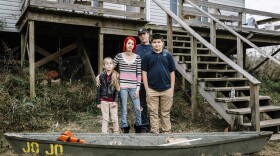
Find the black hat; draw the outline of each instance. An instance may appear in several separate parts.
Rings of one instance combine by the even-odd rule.
[[[148,30],[144,28],[140,28],[138,31],[138,37],[141,33],[142,34],[148,33]]]

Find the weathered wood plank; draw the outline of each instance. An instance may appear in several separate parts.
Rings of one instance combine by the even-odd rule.
[[[28,33],[27,35],[28,31],[28,29],[25,35],[22,31],[21,34],[21,68],[23,69],[25,57],[26,49],[27,39]]]
[[[46,57],[52,54],[50,53],[44,49],[36,45],[35,48],[35,52],[37,52]],[[59,59],[54,59],[53,61],[59,64],[60,63]]]
[[[273,13],[269,12],[261,11],[257,10],[249,9],[238,7],[231,6],[225,5],[214,3],[204,1],[190,0],[192,2],[198,5],[203,6],[214,8],[220,8],[218,9],[223,10],[235,12],[240,12],[248,14],[259,15],[263,16],[272,17],[280,19],[280,14]],[[185,2],[187,2],[186,0]]]
[[[250,101],[250,96],[244,96],[242,97],[228,98],[216,98],[215,100],[218,102],[227,102],[225,103],[233,102],[248,101]],[[259,96],[259,100],[270,100],[270,97],[268,96]]]
[[[102,28],[101,27],[98,35],[98,73],[101,73],[103,71],[103,67],[104,51],[104,34],[101,33],[102,29],[101,31]]]
[[[125,5],[136,7],[145,7],[146,5],[144,1],[130,0],[96,0],[99,2],[104,2],[116,4]]]
[[[130,36],[134,36],[138,33],[137,32],[136,30],[126,30],[111,28],[102,28],[100,32],[100,33],[104,34],[108,34],[121,35]]]
[[[115,15],[124,16],[134,18],[141,18],[145,19],[145,15],[144,13],[140,13],[124,11],[111,9],[104,8],[94,7],[83,5],[76,4],[60,3],[56,3],[45,1],[35,0],[37,1],[31,0],[30,5],[30,6],[46,8],[59,9],[70,10],[86,12],[103,13],[101,14]]]
[[[259,20],[255,22],[259,25],[266,24],[272,22],[276,22],[280,21],[280,19],[276,18],[266,18],[268,19]]]
[[[261,49],[257,46],[248,40],[232,29],[219,20],[208,13],[201,9],[196,5],[189,0],[184,0],[189,3],[195,8],[207,16],[212,19],[227,30],[237,37],[238,37],[244,42],[251,46],[251,47],[255,49],[263,55],[269,58],[273,61],[279,65],[280,65],[280,61],[273,57],[272,57],[265,52],[265,51]],[[252,82],[251,79],[250,81]]]
[[[192,81],[192,92],[191,96],[192,108],[192,119],[195,120],[198,118],[198,80],[198,74],[197,57],[197,41],[195,37],[191,37],[191,48],[192,46],[191,53],[191,63]]]
[[[29,75],[30,83],[30,97],[34,98],[35,96],[36,98],[35,87],[35,23],[34,21],[30,21],[28,22],[29,26],[29,48],[30,52],[29,57],[29,74],[30,76]]]
[[[167,14],[167,45],[168,49],[172,54],[173,52],[173,34],[172,27],[173,29],[172,22],[172,17]]]
[[[248,86],[243,86],[243,87],[205,87],[205,91],[231,91],[232,88],[233,88],[237,91],[239,91],[243,90],[241,91],[248,90],[251,88]]]
[[[206,16],[202,13],[194,9],[194,8],[184,6],[182,12],[183,10],[182,14],[183,12],[183,17],[188,17],[189,15],[194,16],[208,17]],[[242,22],[242,18],[241,18],[237,16],[232,15],[230,16],[215,14],[210,14],[213,16],[217,18],[218,19],[225,21],[241,22]]]
[[[211,19],[210,26],[210,42],[215,48],[216,46],[216,22],[212,20]]]
[[[252,127],[254,131],[260,131],[260,118],[259,101],[259,85],[255,85],[251,83],[250,84],[250,100],[251,116],[251,121]]]
[[[238,36],[237,39],[237,64],[242,68],[244,68],[243,55],[244,57],[243,51],[244,53],[243,46],[243,42]],[[238,73],[238,75],[237,73],[238,77],[242,77],[242,75]]]
[[[99,1],[98,3],[98,7],[101,8],[103,8],[103,2]],[[97,15],[102,16],[103,16],[103,13],[100,13]]]
[[[42,59],[35,63],[35,67],[37,68],[57,58],[62,55],[72,51],[73,50],[78,47],[78,44],[76,43],[72,43],[74,44],[71,44],[61,50],[54,53],[50,55],[49,56]]]
[[[232,114],[240,115],[243,114],[250,114],[251,112],[250,108],[238,108],[234,109],[229,109],[228,108],[227,113]],[[270,106],[261,106],[260,108],[260,112],[264,112],[279,111],[280,109],[280,107],[278,106],[268,105]]]
[[[81,47],[82,51],[82,55],[84,59],[85,63],[87,67],[90,71],[93,82],[94,82],[94,84],[96,79],[95,74],[91,65],[89,58],[87,54],[87,52],[84,46],[83,42],[80,42]]]

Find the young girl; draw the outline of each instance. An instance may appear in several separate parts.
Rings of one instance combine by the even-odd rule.
[[[114,133],[118,133],[119,131],[118,116],[118,109],[117,104],[119,97],[120,86],[119,83],[119,76],[118,72],[114,71],[114,68],[113,59],[109,57],[106,57],[103,61],[103,66],[105,70],[101,73],[99,75],[99,80],[100,84],[97,88],[97,93],[96,98],[97,106],[102,112],[102,133],[108,133],[108,129],[109,115],[111,112],[111,117],[113,125],[113,129]]]
[[[120,88],[121,104],[122,108],[121,113],[121,120],[122,124],[121,126],[124,133],[129,133],[130,127],[127,121],[127,99],[129,95],[133,103],[135,112],[135,120],[136,120],[134,125],[136,134],[141,132],[141,110],[139,97],[139,93],[141,82],[141,61],[140,56],[134,53],[136,49],[136,40],[132,37],[127,37],[124,41],[123,49],[123,53],[120,53],[116,55],[114,59],[114,63],[115,65],[119,65],[120,79]]]

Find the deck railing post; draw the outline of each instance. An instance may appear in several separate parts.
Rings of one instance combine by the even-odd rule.
[[[172,54],[173,52],[173,37],[172,22],[172,17],[167,14],[167,45],[168,49]]]
[[[211,19],[210,24],[210,42],[215,48],[216,46],[216,22],[215,21]]]
[[[251,115],[251,121],[252,127],[254,131],[260,131],[260,119],[259,102],[259,84],[255,85],[251,83],[250,84],[250,99]]]
[[[243,42],[238,36],[237,39],[237,64],[242,68],[244,68],[244,61],[243,63],[244,59],[244,53],[243,46]],[[239,73],[238,73],[238,77],[244,77]]]
[[[184,1],[183,3],[184,0],[178,0],[178,6],[179,4],[178,9],[178,17],[181,19],[183,19],[182,15],[183,5]]]
[[[98,7],[101,8],[103,8],[103,2],[101,1],[98,2]],[[103,16],[103,13],[100,13],[97,15],[102,16]]]
[[[29,54],[30,52],[29,57],[29,67],[30,83],[30,97],[36,97],[35,88],[35,25],[34,21],[30,21],[28,22],[29,28]]]
[[[238,12],[238,16],[241,20],[242,21],[238,22],[238,26],[241,27],[242,27],[243,16],[242,12]]]
[[[195,120],[198,118],[198,83],[197,78],[198,80],[197,62],[197,39],[195,37],[191,36],[191,64],[192,82],[192,91],[191,95],[192,111],[192,119]]]
[[[140,7],[140,13],[145,13],[145,8],[144,7]],[[145,0],[140,0],[140,2],[145,2]],[[146,17],[146,16],[145,15],[145,17]]]

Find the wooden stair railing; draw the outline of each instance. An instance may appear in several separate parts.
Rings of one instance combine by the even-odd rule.
[[[253,43],[235,31],[219,20],[210,14],[205,11],[201,9],[195,4],[190,0],[183,0],[188,3],[196,9],[208,17],[212,20],[220,25],[237,37],[237,42],[241,42],[239,41],[241,40],[249,45],[253,48],[255,49],[263,55],[265,56],[279,65],[280,65],[280,61],[268,54],[263,50],[261,49]]]
[[[252,128],[250,121],[251,117],[251,111],[249,106],[250,98],[250,87],[247,78],[239,78],[237,71],[233,70],[227,63],[222,61],[219,57],[215,55],[201,43],[197,41],[197,63],[192,63],[197,65],[197,81],[198,85],[193,85],[193,74],[195,73],[190,70],[194,67],[192,66],[191,49],[196,46],[191,45],[193,38],[190,34],[185,31],[173,31],[173,57],[176,62],[177,70],[183,76],[177,78],[181,82],[181,86],[183,90],[187,89],[185,81],[186,79],[193,87],[198,86],[197,88],[201,96],[205,98],[208,102],[219,114],[225,120],[230,124],[233,130],[240,130],[244,128]],[[261,130],[279,132],[280,127],[280,106],[276,106],[270,105],[270,96],[259,95],[260,125]],[[166,42],[165,45],[169,45],[168,35],[164,29],[153,29],[153,32],[161,34]],[[232,88],[234,88],[236,93],[235,98],[229,98],[229,94]],[[193,98],[191,103],[194,104],[195,96],[189,96]],[[192,110],[196,109],[194,105],[192,105]],[[192,117],[196,118],[194,113]]]
[[[259,131],[260,131],[260,122],[259,101],[259,85],[261,82],[256,79],[242,68],[239,66],[234,62],[228,58],[221,52],[211,44],[202,37],[190,27],[186,24],[176,15],[156,0],[153,0],[162,10],[166,12],[168,17],[170,16],[171,17],[193,36],[192,39],[192,45],[197,42],[197,40],[200,42],[212,52],[222,60],[249,80],[250,84],[250,94],[251,116],[251,124],[254,130]],[[192,65],[192,69],[193,77],[192,75],[193,84],[197,84],[197,70],[195,67],[196,62],[194,60]],[[196,48],[192,46],[192,58],[196,58],[196,53],[197,49]],[[227,28],[235,33],[240,36],[240,37],[243,41],[247,39],[238,34],[233,30],[226,26]],[[199,10],[201,10],[196,5],[191,2],[187,0],[189,2],[193,5]],[[197,87],[197,85],[193,85],[193,87],[192,91],[194,92],[196,91],[195,86]],[[216,19],[215,18],[215,22],[220,23],[220,21]],[[214,17],[208,14],[210,18],[214,19]],[[207,15],[206,11],[204,13]],[[251,43],[251,41],[249,45],[253,44]]]

